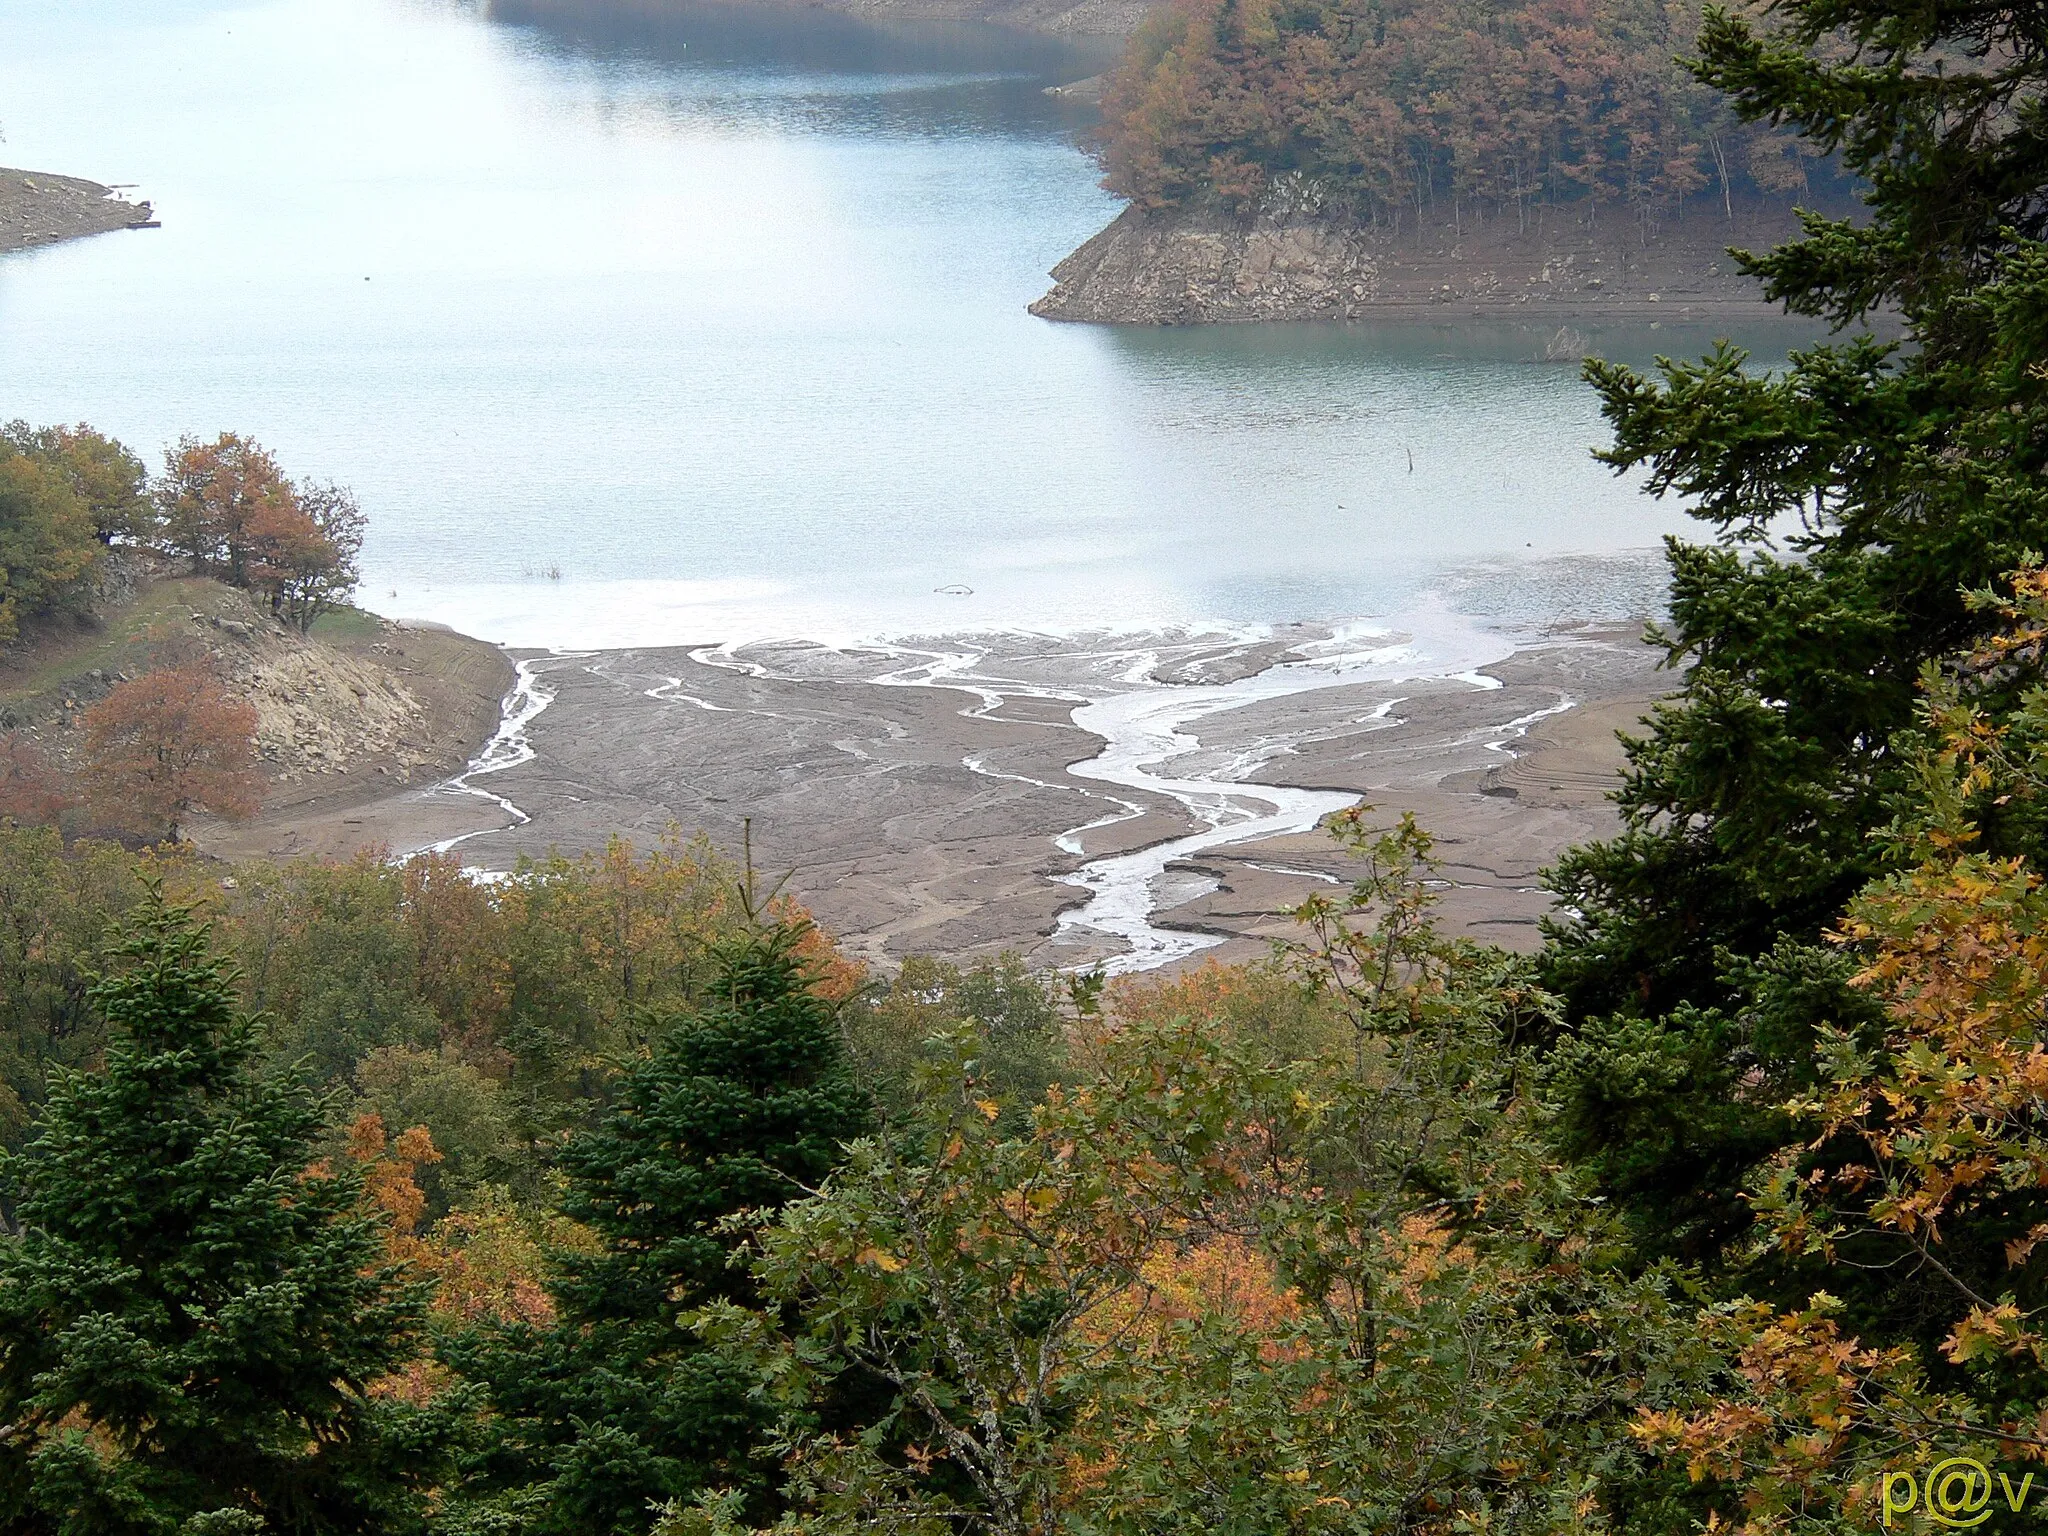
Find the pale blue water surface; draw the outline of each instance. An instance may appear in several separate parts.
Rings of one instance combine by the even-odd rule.
[[[1574,369],[1528,362],[1544,338],[1526,329],[1283,327],[1147,331],[1054,325],[1026,314],[1050,267],[1117,212],[1077,141],[1089,118],[1042,91],[1102,67],[1103,51],[971,25],[872,25],[803,9],[432,0],[0,0],[0,162],[136,185],[164,226],[0,258],[0,417],[92,421],[151,454],[177,434],[243,430],[275,448],[292,471],[352,484],[372,517],[364,598],[384,612],[440,619],[511,644],[589,645],[1028,626],[1250,625],[1395,613],[1427,592],[1527,616],[1638,610],[1655,596],[1649,546],[1687,522],[1591,461],[1602,423]],[[1698,350],[1708,335],[1671,329],[1594,337],[1617,354]]]

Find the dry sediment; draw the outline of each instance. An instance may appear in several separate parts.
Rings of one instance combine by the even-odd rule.
[[[1276,197],[1252,218],[1235,219],[1219,213],[1130,208],[1053,269],[1054,286],[1030,311],[1049,319],[1147,325],[1489,316],[1528,319],[1707,319],[1775,314],[1727,253],[1728,248],[1767,249],[1798,231],[1789,205],[1700,201],[1648,224],[1623,210],[1584,205],[1477,214],[1396,229],[1361,225],[1323,212],[1312,198]]]
[[[495,730],[513,669],[499,648],[439,627],[372,622],[307,643],[285,634],[258,632],[225,652],[220,660],[235,686],[258,710],[257,744],[268,782],[260,815],[239,824],[198,819],[190,833],[205,852],[233,863],[254,858],[312,856],[345,858],[365,848],[418,846],[382,819],[365,835],[361,806],[389,799],[400,786],[432,786],[461,771],[475,747]]]
[[[1102,744],[1070,721],[1071,703],[1009,694],[998,709],[957,688],[876,685],[891,659],[794,646],[753,652],[769,675],[704,664],[684,648],[531,659],[554,701],[530,728],[534,760],[476,781],[533,818],[522,824],[478,796],[416,790],[292,821],[293,842],[255,851],[345,854],[355,847],[407,848],[475,832],[463,855],[502,870],[520,855],[596,848],[617,833],[644,847],[673,827],[700,828],[731,849],[750,818],[756,863],[769,873],[792,870],[791,889],[860,956],[886,963],[912,953],[964,955],[1014,949],[1039,965],[1080,966],[1118,953],[1118,942],[1060,927],[1084,893],[1057,880],[1083,862],[1200,830],[1184,805],[1162,794],[1116,788],[1144,814],[1082,834],[1083,857],[1060,851],[1053,840],[1103,812],[1103,785],[1068,773]],[[1297,746],[1267,760],[1256,781],[1355,791],[1390,817],[1411,809],[1435,834],[1446,863],[1443,914],[1455,931],[1526,949],[1553,902],[1538,876],[1564,848],[1613,831],[1616,816],[1605,798],[1622,762],[1613,731],[1632,722],[1662,690],[1653,653],[1623,633],[1576,631],[1553,636],[1485,669],[1495,689],[1455,679],[1323,689],[1204,717],[1197,727],[1204,755],[1228,760],[1287,730]],[[1253,959],[1292,927],[1277,913],[1352,873],[1327,836],[1311,833],[1212,850],[1169,869],[1159,922],[1222,937],[1202,958]],[[1569,700],[1574,707],[1523,726],[1504,725]]]
[[[154,228],[156,224],[150,202],[130,203],[116,190],[82,179],[0,167],[0,254],[124,228]]]

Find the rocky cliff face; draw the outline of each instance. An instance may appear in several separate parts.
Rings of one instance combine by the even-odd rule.
[[[1744,312],[1773,313],[1727,255],[1727,247],[1767,248],[1797,231],[1789,205],[1733,206],[1705,201],[1650,223],[1618,208],[1538,209],[1483,218],[1467,213],[1396,231],[1359,225],[1317,210],[1265,209],[1247,220],[1201,212],[1127,210],[1052,270],[1053,289],[1030,308],[1035,315],[1060,320],[1152,325],[1476,315],[1536,318],[1707,317]]]

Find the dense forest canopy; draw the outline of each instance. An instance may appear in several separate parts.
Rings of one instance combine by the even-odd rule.
[[[1104,95],[1107,186],[1146,208],[1213,199],[1238,212],[1274,196],[1386,223],[1432,211],[1449,220],[1484,209],[1527,220],[1539,205],[1587,198],[1643,205],[1713,192],[1718,198],[1803,191],[1820,168],[1812,145],[1742,124],[1677,62],[1695,45],[1700,10],[1685,0],[1168,0],[1144,25]]]

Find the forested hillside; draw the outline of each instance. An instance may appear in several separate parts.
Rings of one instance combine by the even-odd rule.
[[[1695,48],[1700,9],[1688,0],[1167,0],[1142,27],[1104,94],[1106,185],[1147,209],[1211,200],[1243,212],[1273,197],[1393,229],[1425,217],[1504,216],[1526,224],[1548,203],[1668,204],[1707,192],[1719,199],[1804,192],[1822,167],[1813,141],[1739,123],[1723,102],[1675,61]]]

